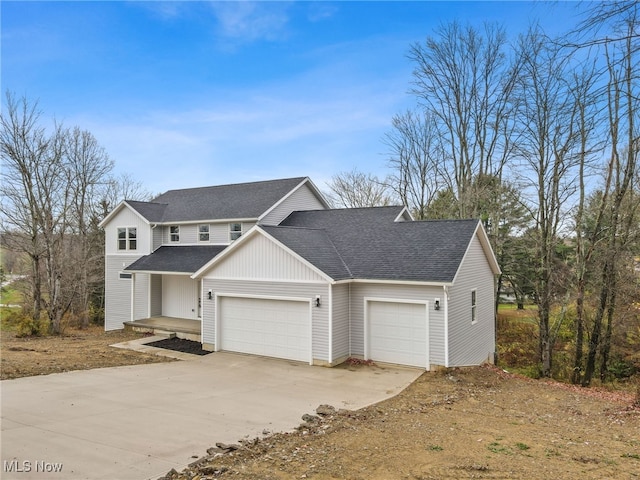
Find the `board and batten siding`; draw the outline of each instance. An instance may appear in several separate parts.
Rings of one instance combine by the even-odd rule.
[[[350,284],[342,284],[332,285],[331,297],[332,299],[332,347],[332,363],[338,361],[343,360],[350,355],[350,310],[349,306]]]
[[[271,211],[261,219],[260,223],[266,225],[277,225],[295,210],[320,210],[326,208],[306,183],[286,198]]]
[[[150,284],[150,275],[145,273],[136,273],[134,276],[134,294],[135,298],[134,307],[134,320],[144,319],[150,316],[149,308],[150,304],[149,300]]]
[[[439,298],[442,304],[444,293],[443,287],[433,286],[402,284],[364,283],[357,282],[351,285],[351,355],[364,357],[365,314],[364,307],[365,297],[371,300],[380,299],[391,300],[415,300],[429,302],[429,330],[428,334],[429,344],[429,364],[434,365],[445,365],[445,357],[444,308],[437,311],[433,309],[435,299]]]
[[[162,307],[163,303],[162,296],[162,292],[163,276],[159,274],[152,274],[150,278],[150,316],[162,316]]]
[[[198,319],[198,298],[199,294],[198,287],[198,281],[192,279],[188,276],[168,275],[164,275],[162,283],[162,297],[163,301],[162,310],[162,315],[175,318]]]
[[[219,278],[238,278],[258,280],[279,280],[311,282],[325,282],[325,278],[294,257],[290,253],[261,234],[257,234],[241,245],[238,249],[215,266],[215,276]]]
[[[475,236],[472,240],[455,279],[455,283],[449,290],[448,306],[449,366],[457,366],[478,365],[490,358],[495,350],[495,314],[494,309],[495,281],[494,276],[478,238]],[[471,300],[471,291],[476,289],[476,309],[477,321],[472,325]]]
[[[152,246],[150,225],[129,208],[125,206],[105,225],[105,255],[115,254],[120,255],[128,254],[142,256],[150,253]],[[118,250],[118,245],[117,228],[136,227],[137,247],[135,251],[124,251]]]
[[[244,295],[258,298],[281,299],[290,299],[294,298],[312,302],[312,342],[311,346],[313,361],[330,363],[328,348],[329,342],[329,303],[324,303],[319,307],[315,307],[314,303],[317,295],[328,299],[330,285],[318,283],[304,283],[269,281],[254,281],[241,279],[235,280],[207,278],[206,276],[203,280],[203,288],[204,292],[212,291],[214,298],[210,301],[205,294],[202,304],[203,326],[202,342],[211,346],[216,345],[216,306],[215,295],[240,296]]]

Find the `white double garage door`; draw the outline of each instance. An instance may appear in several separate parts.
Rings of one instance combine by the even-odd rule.
[[[224,350],[308,362],[312,360],[311,322],[312,312],[312,302],[306,299],[302,301],[245,297],[221,296],[218,303],[219,333],[219,349]],[[366,300],[365,356],[375,361],[422,367],[428,367],[427,309],[425,303],[418,303]]]

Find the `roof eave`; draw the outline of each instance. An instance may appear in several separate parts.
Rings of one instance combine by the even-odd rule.
[[[112,219],[112,218],[116,216],[119,211],[126,207],[128,208],[147,224],[150,224],[149,220],[146,218],[125,200],[123,200],[97,225],[101,228],[104,228]]]

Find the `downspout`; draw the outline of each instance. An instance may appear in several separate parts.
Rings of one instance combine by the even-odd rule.
[[[131,293],[131,306],[130,321],[135,321],[135,290],[136,274],[132,272]]]
[[[443,310],[444,320],[444,332],[445,340],[444,344],[445,366],[447,369],[449,366],[449,332],[448,299],[449,301],[448,292],[448,288],[445,284],[443,287],[444,311]]]
[[[333,284],[331,283],[329,284],[328,293],[329,298],[328,305],[328,312],[327,314],[328,320],[329,341],[328,362],[330,366],[333,362]]]

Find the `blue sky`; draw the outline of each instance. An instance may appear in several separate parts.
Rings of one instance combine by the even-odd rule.
[[[406,55],[411,43],[423,41],[440,24],[455,20],[480,26],[483,21],[502,22],[513,39],[535,20],[553,34],[577,24],[577,3],[513,2],[142,2],[20,2],[0,2],[2,29],[2,89],[38,101],[45,120],[55,119],[91,131],[113,159],[117,173],[129,173],[154,194],[170,189],[308,175],[322,190],[332,175],[355,168],[382,176],[387,174],[384,135],[390,128],[392,116],[416,104],[409,94],[412,66]]]

